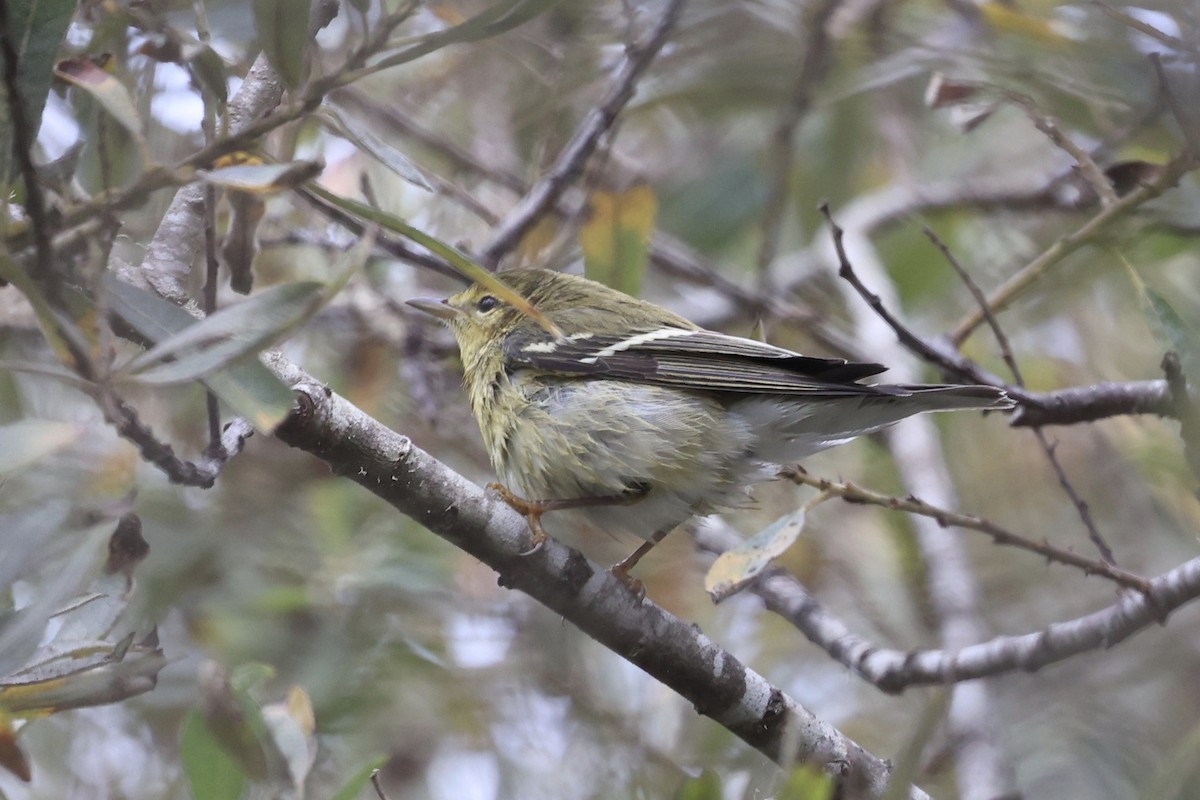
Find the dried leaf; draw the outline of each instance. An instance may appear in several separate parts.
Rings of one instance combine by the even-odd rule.
[[[804,507],[779,519],[738,546],[727,551],[718,557],[706,575],[705,588],[715,603],[720,602],[743,588],[756,577],[793,544],[803,530],[806,512]]]

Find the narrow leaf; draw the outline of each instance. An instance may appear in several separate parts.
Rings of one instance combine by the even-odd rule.
[[[444,259],[466,277],[482,285],[535,321],[546,331],[556,337],[561,337],[562,333],[555,324],[533,306],[523,297],[509,287],[498,277],[477,264],[461,251],[406,223],[394,216],[356,201],[333,193],[315,184],[309,184],[305,189],[320,198],[353,215],[377,224],[382,228],[398,234],[422,246]]]
[[[308,32],[312,0],[253,0],[255,27],[259,42],[268,60],[288,88],[295,89],[302,85],[306,79],[308,49],[313,41]]]
[[[234,800],[241,796],[245,781],[245,776],[234,759],[222,748],[208,728],[199,712],[193,710],[186,717],[180,732],[180,756],[193,800]]]
[[[179,383],[202,377],[248,354],[256,352],[295,327],[313,312],[321,299],[325,285],[317,282],[298,282],[270,288],[234,305],[226,307],[159,342],[151,349],[134,358],[123,370],[131,375],[141,373],[141,379],[153,383]],[[150,371],[146,371],[169,358],[176,360]]]
[[[316,119],[336,134],[354,143],[364,152],[404,180],[425,190],[432,191],[432,187],[420,168],[405,155],[396,148],[376,135],[351,115],[328,103],[316,114]]]
[[[353,773],[351,777],[343,784],[331,798],[331,800],[357,800],[375,772],[383,767],[389,760],[384,756],[377,756],[369,761]]]
[[[209,170],[199,170],[196,175],[205,181],[224,188],[242,191],[267,194],[296,188],[319,175],[324,168],[324,162],[299,160],[280,164],[241,164]]]
[[[7,0],[7,11],[10,39],[17,45],[18,65],[16,84],[24,106],[26,121],[32,137],[39,130],[45,103],[52,85],[55,60],[77,6],[77,0]],[[0,189],[7,195],[10,182],[15,172],[12,160],[12,121],[8,109],[6,88],[0,84],[0,99],[3,103],[4,113],[0,113]]]
[[[83,428],[74,424],[47,420],[28,419],[4,426],[0,426],[0,473],[7,473],[31,464],[74,442],[82,432]]]
[[[246,356],[225,369],[207,376],[201,380],[236,414],[246,419],[261,433],[270,433],[290,412],[293,400],[291,391],[254,356]],[[108,306],[145,338],[151,341],[159,341],[198,322],[187,312],[152,293],[127,284],[110,275],[105,275],[104,284]]]

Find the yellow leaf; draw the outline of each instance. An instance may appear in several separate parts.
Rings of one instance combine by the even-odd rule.
[[[1014,34],[1039,41],[1054,44],[1062,43],[1070,39],[1055,22],[1036,18],[1006,3],[993,0],[980,6],[983,15],[990,27],[999,32]]]
[[[589,217],[580,232],[580,242],[584,255],[586,273],[588,277],[635,296],[639,293],[648,260],[648,247],[655,225],[658,207],[656,195],[647,184],[638,184],[623,192],[597,191],[591,196],[589,203]]]
[[[536,263],[538,257],[553,241],[558,231],[558,222],[552,217],[548,215],[540,218],[534,226],[522,237],[517,252],[519,258],[523,263],[530,264]]]

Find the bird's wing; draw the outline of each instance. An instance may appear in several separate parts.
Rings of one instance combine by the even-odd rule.
[[[524,369],[599,379],[610,379],[717,392],[790,394],[831,397],[906,393],[893,387],[864,386],[854,381],[885,371],[883,365],[806,356],[754,340],[709,331],[667,327],[630,334],[577,333],[557,339],[536,328],[512,333],[506,338],[504,350],[506,368],[511,372]]]

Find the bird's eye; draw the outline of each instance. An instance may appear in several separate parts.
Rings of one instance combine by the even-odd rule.
[[[496,308],[499,304],[498,299],[490,295],[486,295],[477,302],[477,309],[482,313],[486,313]]]

